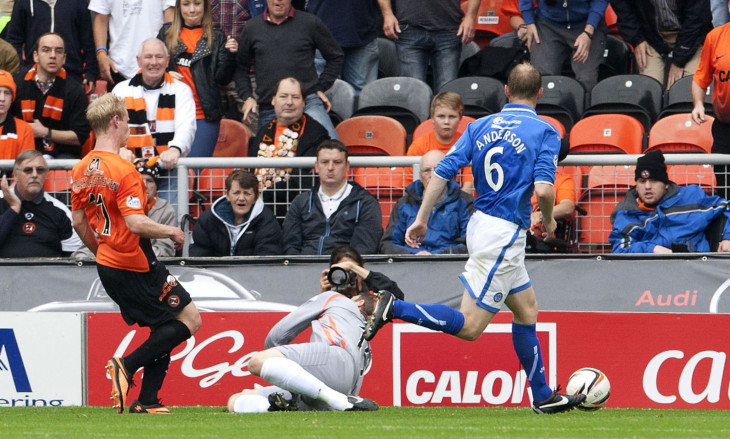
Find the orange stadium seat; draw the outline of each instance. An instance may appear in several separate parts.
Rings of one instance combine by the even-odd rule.
[[[213,153],[213,157],[248,157],[249,153],[249,141],[251,134],[249,129],[240,121],[229,119],[221,119],[220,124],[220,129],[215,148]]]
[[[681,186],[693,184],[701,186],[707,193],[712,193],[716,185],[716,179],[712,165],[691,164],[689,165],[676,164],[668,167],[668,175],[670,180]]]
[[[644,127],[633,117],[621,114],[598,114],[586,117],[576,123],[570,131],[570,153],[615,153],[642,154]]]
[[[566,130],[563,124],[557,119],[553,117],[546,115],[540,115],[538,116],[550,123],[557,129],[560,134],[561,138],[565,138]]]
[[[347,146],[349,154],[382,155],[401,156],[405,155],[406,147],[406,133],[404,127],[396,120],[387,116],[370,115],[366,116],[354,116],[341,122],[336,128],[337,133],[343,143]]]
[[[69,190],[72,179],[72,170],[56,169],[58,170],[50,170],[47,175],[44,184],[44,190],[47,192],[63,192]]]
[[[390,212],[395,204],[405,193],[405,187],[409,184],[410,180],[406,175],[410,176],[412,169],[408,167],[367,167],[365,168],[351,168],[351,173],[353,180],[367,190],[377,198],[381,206],[383,227],[387,227]]]
[[[706,115],[706,122],[699,126],[693,122],[689,113],[669,115],[657,121],[650,130],[649,135],[647,151],[654,150],[660,150],[664,152],[686,152],[697,153],[710,152],[713,141],[712,131],[711,127],[714,120],[712,116]]]
[[[579,248],[583,251],[610,251],[610,245],[608,239],[612,227],[609,216],[615,207],[625,196],[629,188],[634,185],[634,172],[635,166],[595,166],[590,169],[587,179],[586,188],[578,200],[578,206],[587,213],[578,217]]]
[[[200,203],[206,208],[213,204],[214,201],[225,194],[225,181],[227,177],[235,168],[206,168],[201,170],[200,174],[198,175],[197,188],[197,192],[206,198]]]

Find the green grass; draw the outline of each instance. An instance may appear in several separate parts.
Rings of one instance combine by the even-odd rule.
[[[550,416],[537,416],[528,408],[408,408],[383,407],[377,412],[342,413],[338,412],[285,412],[246,415],[225,413],[221,407],[173,407],[173,416],[116,414],[111,408],[86,407],[24,408],[0,408],[0,438],[44,437],[61,438],[117,438],[152,439],[175,438],[287,438],[434,438],[438,437],[455,438],[511,438],[725,438],[730,437],[730,414],[720,410],[603,409],[596,412],[573,412]]]

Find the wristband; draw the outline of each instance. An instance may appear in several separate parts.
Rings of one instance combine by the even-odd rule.
[[[589,38],[590,39],[592,40],[593,38],[593,34],[592,34],[585,30],[583,30],[583,34],[584,32]]]
[[[521,23],[518,27],[518,30],[521,29],[528,27],[526,26],[528,25],[524,23],[522,25]]]
[[[108,54],[108,50],[107,48],[103,46],[100,46],[96,48],[96,54],[97,54],[102,51]]]

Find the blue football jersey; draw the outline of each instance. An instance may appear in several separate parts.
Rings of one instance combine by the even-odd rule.
[[[501,218],[526,228],[530,226],[531,205],[530,200],[537,182],[553,184],[561,141],[560,134],[552,125],[540,118],[530,106],[518,104],[507,104],[501,112],[482,118],[469,124],[465,132],[435,169],[435,174],[444,179],[449,180],[455,177],[460,169],[471,162],[477,196],[474,204],[475,208],[489,215]]]

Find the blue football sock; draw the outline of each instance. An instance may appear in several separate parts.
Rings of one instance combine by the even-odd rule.
[[[462,328],[464,324],[464,315],[460,312],[448,306],[439,304],[430,304],[428,305],[416,304],[399,300],[395,300],[393,306],[393,311],[394,317],[420,326],[454,335],[458,333]]]
[[[512,322],[512,336],[514,349],[522,366],[525,371],[532,390],[533,400],[538,402],[543,401],[551,396],[552,391],[548,386],[546,382],[545,373],[539,341],[536,334],[536,325],[524,325]]]

